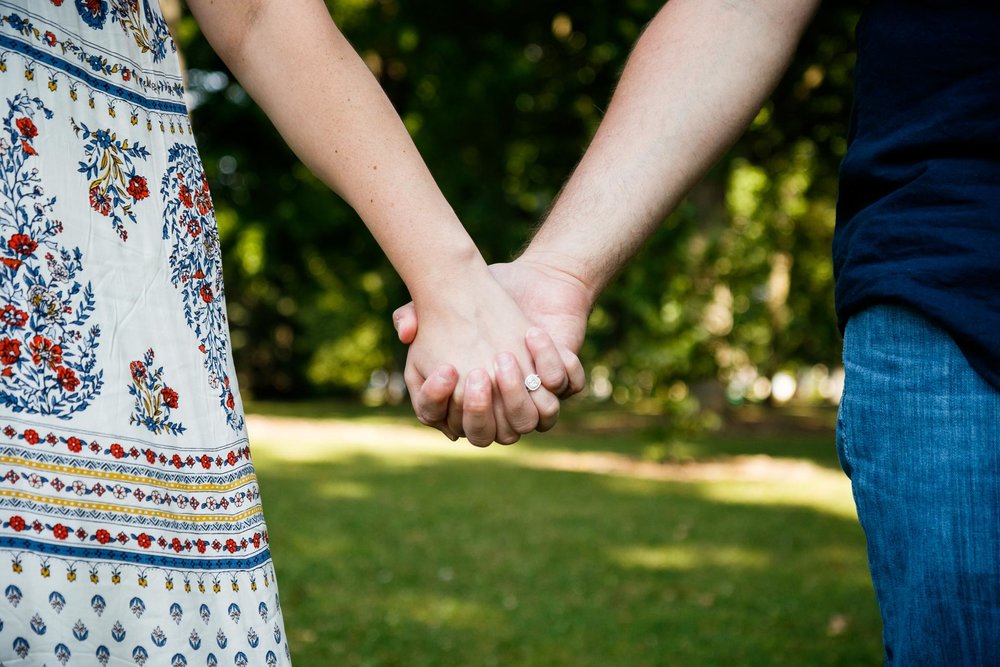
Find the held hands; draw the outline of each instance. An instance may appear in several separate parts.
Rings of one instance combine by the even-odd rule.
[[[591,300],[584,286],[571,276],[525,257],[511,263],[491,265],[492,278],[475,290],[465,289],[463,294],[476,294],[474,302],[463,304],[450,299],[428,304],[420,311],[419,335],[417,309],[412,302],[396,310],[393,317],[401,342],[412,345],[407,358],[406,380],[415,412],[422,423],[435,427],[453,439],[465,435],[476,446],[487,446],[494,441],[510,445],[530,430],[548,431],[558,418],[559,399],[571,396],[584,388],[584,371],[576,355],[583,341]],[[533,372],[541,376],[542,388],[528,393],[523,379]]]

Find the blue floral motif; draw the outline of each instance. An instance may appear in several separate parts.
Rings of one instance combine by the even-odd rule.
[[[164,370],[162,366],[154,368],[155,352],[150,348],[141,359],[130,362],[130,370],[132,381],[128,388],[128,393],[135,398],[135,407],[129,419],[130,424],[139,425],[156,434],[164,433],[178,435],[185,431],[185,427],[179,423],[170,421],[171,411],[179,406],[179,397],[177,391],[166,385],[163,379]]]
[[[54,651],[56,658],[62,665],[66,665],[72,655],[69,649],[65,644],[60,643],[55,646]]]
[[[103,29],[108,13],[108,4],[106,0],[76,0],[75,4],[79,14],[85,23],[93,29]]]
[[[92,130],[82,123],[78,125],[74,121],[73,128],[85,142],[84,151],[85,160],[79,162],[79,172],[84,174],[90,181],[88,185],[91,208],[98,213],[109,218],[115,231],[124,242],[128,239],[124,219],[137,223],[133,207],[140,201],[147,198],[149,194],[146,178],[138,173],[134,165],[135,160],[146,160],[151,153],[139,143],[132,144],[126,139],[119,139],[116,133],[102,129]]]
[[[160,62],[166,57],[168,46],[171,51],[176,50],[165,21],[159,13],[153,9],[149,0],[141,0],[141,10],[139,0],[112,0],[112,7],[111,12],[112,20],[119,23],[124,31],[132,36],[142,51],[151,53],[155,62]]]
[[[89,630],[86,626],[81,619],[76,622],[72,629],[73,637],[79,641],[84,641],[88,638],[89,634]]]
[[[27,640],[22,637],[17,637],[13,643],[13,648],[16,654],[22,659],[26,658],[29,653],[30,645]]]
[[[33,142],[40,132],[35,120],[52,117],[39,98],[31,98],[25,90],[7,102],[9,110],[0,133],[0,404],[14,411],[45,414],[66,418],[86,408],[103,387],[103,371],[96,368],[100,329],[96,326],[83,330],[96,306],[91,284],[82,285],[76,278],[83,268],[83,255],[79,248],[69,249],[59,245],[56,237],[64,230],[61,222],[52,218],[55,197],[45,197],[38,171],[31,162],[38,154]]]
[[[176,144],[168,150],[168,168],[161,181],[161,194],[165,203],[163,239],[173,241],[169,262],[173,287],[180,289],[186,322],[199,341],[210,386],[218,392],[220,406],[225,414],[228,425],[235,431],[242,431],[244,418],[237,409],[228,369],[228,326],[225,306],[220,249],[216,222],[207,181],[196,148],[192,145]]]

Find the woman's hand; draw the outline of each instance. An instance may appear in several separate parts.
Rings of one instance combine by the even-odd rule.
[[[433,299],[418,299],[412,312],[414,321],[419,311],[420,335],[415,337],[408,353],[405,377],[415,412],[422,423],[435,427],[454,439],[464,434],[475,445],[486,446],[493,442],[512,445],[524,433],[552,428],[559,415],[559,399],[545,387],[529,392],[523,379],[537,370],[544,372],[551,386],[569,386],[571,382],[560,354],[549,336],[531,324],[511,297],[483,268],[481,273],[453,277],[440,287]]]
[[[489,267],[493,276],[534,326],[527,330],[524,342],[544,388],[532,393],[532,397],[545,390],[562,398],[580,392],[585,384],[584,371],[575,353],[582,346],[591,301],[588,291],[574,277],[552,269],[543,262],[525,256],[509,264],[496,264]],[[448,365],[432,373],[422,384],[408,383],[414,407],[425,423],[439,428],[451,437],[465,434],[473,443],[482,443],[489,431],[489,421],[495,410],[491,384],[485,381],[488,375],[481,369],[499,365],[500,357],[469,373],[464,386],[459,385],[458,373]],[[392,318],[402,343],[411,343],[417,336],[418,312],[412,303],[397,309]],[[515,384],[524,381],[501,368],[496,380],[510,391],[516,390]],[[536,430],[547,430],[555,421],[540,420]],[[461,409],[462,419],[449,418],[449,412]],[[421,337],[426,331],[422,312],[420,318]],[[456,423],[462,423],[464,431],[453,428]]]

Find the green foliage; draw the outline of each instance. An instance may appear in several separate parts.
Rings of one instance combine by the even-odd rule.
[[[615,400],[684,407],[702,379],[726,381],[749,368],[765,375],[802,365],[837,363],[840,343],[832,310],[832,273],[828,256],[833,227],[837,168],[844,151],[850,92],[852,33],[860,1],[825,5],[809,31],[788,74],[749,131],[673,215],[600,301],[583,355],[588,366],[601,368]],[[464,3],[357,0],[329,3],[335,19],[385,87],[444,192],[490,261],[504,261],[523,245],[588,143],[634,40],[661,3],[649,1],[577,3],[476,0]],[[390,325],[391,309],[407,300],[404,288],[354,213],[303,168],[203,41],[189,16],[177,31],[189,64],[195,126],[222,226],[234,349],[243,388],[258,396],[289,396],[332,391],[360,392],[374,369],[401,367],[402,353]]]

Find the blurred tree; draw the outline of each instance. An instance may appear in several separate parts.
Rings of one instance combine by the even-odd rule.
[[[805,37],[789,73],[747,133],[674,214],[604,296],[595,312],[583,357],[595,369],[595,395],[661,407],[692,408],[691,387],[714,378],[739,389],[738,378],[839,360],[840,344],[832,307],[831,245],[838,164],[844,152],[851,91],[853,29],[862,1],[825,4]],[[332,14],[389,94],[444,192],[490,261],[507,260],[528,238],[589,141],[633,42],[662,3],[645,0],[569,4],[547,0],[525,3],[502,0],[441,1],[355,0],[329,3]],[[203,40],[188,15],[177,25],[178,40],[187,58],[195,127],[214,191],[224,249],[234,350],[244,388],[260,398],[362,390],[374,370],[400,367],[403,353],[391,329],[390,312],[407,298],[406,291],[354,213],[301,166]]]

